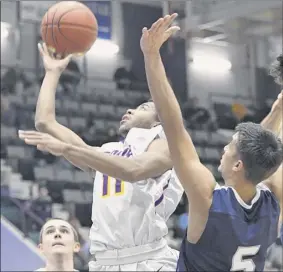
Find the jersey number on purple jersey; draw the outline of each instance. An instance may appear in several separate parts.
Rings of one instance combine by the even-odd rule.
[[[111,196],[111,183],[114,182],[115,182],[115,191],[114,196],[124,195],[124,182],[120,180],[110,177],[106,175],[103,175],[103,180],[102,197],[105,198]]]

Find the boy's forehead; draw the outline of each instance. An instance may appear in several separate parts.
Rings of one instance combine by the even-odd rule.
[[[55,219],[53,220],[49,220],[48,223],[47,221],[43,227],[43,229],[47,229],[49,227],[53,227],[64,226],[68,228],[70,228],[70,224],[67,222],[63,220]]]

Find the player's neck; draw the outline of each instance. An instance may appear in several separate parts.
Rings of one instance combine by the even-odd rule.
[[[241,198],[246,204],[250,204],[252,200],[256,194],[256,187],[252,184],[245,182],[236,182],[238,183],[234,183],[232,187],[236,190],[238,194]]]
[[[46,271],[74,271],[74,262],[73,257],[71,257],[67,258],[65,255],[63,259],[62,256],[57,256],[59,257],[54,257],[53,259],[46,262]]]

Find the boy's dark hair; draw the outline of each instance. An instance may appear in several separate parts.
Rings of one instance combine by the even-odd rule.
[[[243,163],[245,169],[245,173],[246,179],[251,181],[252,183],[257,184],[267,178],[276,171],[282,162],[283,157],[282,154],[282,143],[280,139],[274,134],[270,131],[263,128],[261,125],[249,122],[239,124],[236,128],[236,132],[238,133],[238,137],[236,145],[237,151]]]
[[[66,220],[59,218],[50,218],[47,220],[46,221],[42,227],[40,231],[39,239],[39,243],[42,243],[42,240],[43,230],[46,223],[52,220],[59,220],[67,222],[70,224],[72,231],[74,235],[74,239],[76,243],[77,241],[79,244],[79,237],[78,233],[72,225]]]
[[[283,85],[283,54],[280,54],[277,58],[275,62],[271,65],[270,71],[270,75],[274,77],[276,83],[280,84],[278,85]]]

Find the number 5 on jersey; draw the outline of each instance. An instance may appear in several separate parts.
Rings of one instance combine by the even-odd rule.
[[[260,245],[256,245],[258,246],[242,247],[238,247],[238,248],[232,259],[232,266],[230,271],[246,271],[251,272],[255,271],[256,268],[254,263],[252,259],[251,258],[257,254],[260,248]]]
[[[124,185],[125,187],[124,181],[123,181],[116,179],[113,178],[106,175],[103,175],[103,184],[102,193],[102,197],[105,198],[112,196],[119,196],[124,194]],[[112,185],[111,187],[113,181],[115,183],[114,186],[115,186],[114,195],[111,191]]]

